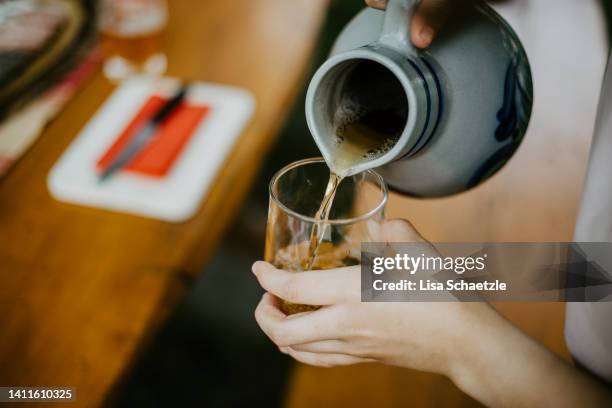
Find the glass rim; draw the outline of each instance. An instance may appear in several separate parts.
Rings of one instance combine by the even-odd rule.
[[[384,180],[380,174],[371,169],[365,171],[360,173],[368,173],[373,176],[379,183],[383,196],[379,203],[371,210],[363,214],[353,218],[334,219],[325,221],[318,220],[312,217],[301,214],[287,207],[276,195],[273,188],[281,177],[289,171],[307,164],[321,163],[326,164],[325,160],[321,157],[314,157],[299,160],[291,163],[285,166],[276,172],[269,183],[269,194],[276,204],[287,213],[301,220],[314,224],[321,223],[333,225],[348,225],[367,220],[384,208],[388,200],[388,189]]]

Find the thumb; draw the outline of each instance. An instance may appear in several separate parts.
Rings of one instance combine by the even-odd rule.
[[[417,9],[413,18],[411,26],[411,39],[414,45],[419,48],[425,48],[430,45],[439,31],[443,26],[451,13],[454,2],[450,0],[423,0]]]
[[[409,221],[404,219],[391,219],[389,220],[385,220],[380,227],[380,239],[384,242],[421,242],[426,241]]]

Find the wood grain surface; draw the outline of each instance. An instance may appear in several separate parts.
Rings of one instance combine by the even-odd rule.
[[[173,0],[169,2],[170,19],[165,40],[170,75],[188,79],[224,83],[246,88],[254,94],[257,102],[256,114],[234,149],[195,218],[178,225],[57,202],[51,198],[46,186],[47,173],[80,130],[113,90],[113,86],[99,75],[81,91],[0,184],[0,385],[71,386],[77,389],[77,406],[99,406],[185,287],[199,271],[241,205],[259,166],[303,83],[327,4],[327,0],[227,0],[221,1]]]

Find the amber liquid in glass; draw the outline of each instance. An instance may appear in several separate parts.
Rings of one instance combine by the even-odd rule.
[[[317,221],[313,224],[308,243],[303,244],[304,248],[284,248],[277,253],[273,262],[277,268],[296,271],[329,269],[358,264],[359,260],[339,248],[335,248],[331,242],[325,242],[326,229],[330,228],[329,217],[338,188],[345,176],[352,174],[355,167],[385,154],[396,144],[405,125],[407,112],[386,107],[371,106],[366,109],[361,109],[349,93],[339,105],[334,116],[334,137],[336,142],[331,159],[327,163],[330,168],[330,177],[320,207],[313,218]],[[282,310],[288,314],[316,310],[317,306],[293,304],[282,300]]]
[[[101,45],[104,55],[109,56],[118,56],[130,62],[136,66],[142,65],[152,56],[160,52],[162,48],[161,41],[162,43],[163,28],[146,33],[135,35],[124,35],[110,31],[101,31]]]
[[[313,258],[310,254],[310,242],[302,242],[301,244],[285,247],[276,252],[274,259],[272,262],[276,268],[292,271],[315,270],[320,270],[337,268],[359,264],[358,254],[351,252],[348,248],[340,246],[335,246],[329,242],[318,243],[316,254]],[[319,306],[299,304],[292,303],[281,299],[281,309],[286,315],[317,310]]]

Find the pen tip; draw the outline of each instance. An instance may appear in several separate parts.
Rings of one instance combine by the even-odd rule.
[[[97,182],[98,184],[98,185],[102,184],[108,179],[109,173],[104,173],[100,175],[99,174]]]

